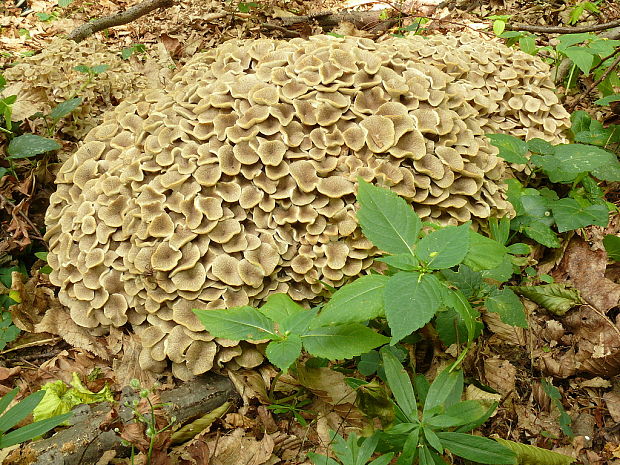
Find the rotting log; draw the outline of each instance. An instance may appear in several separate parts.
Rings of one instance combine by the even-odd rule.
[[[113,431],[101,431],[99,427],[106,419],[113,407],[109,402],[77,407],[71,420],[71,426],[57,433],[49,439],[34,442],[26,446],[27,450],[21,451],[21,458],[17,459],[13,453],[2,464],[37,465],[94,465],[101,457],[104,452],[114,450],[117,457],[129,456],[130,448],[123,446],[119,436]],[[202,416],[229,401],[238,399],[238,395],[229,379],[219,375],[209,373],[182,384],[179,388],[158,392],[162,403],[170,404],[163,407],[169,418],[176,417],[175,424],[182,425]],[[129,387],[125,387],[122,391],[117,413],[123,422],[130,422],[133,417],[132,408],[125,406],[125,402],[132,404],[133,400],[138,399],[137,393]]]

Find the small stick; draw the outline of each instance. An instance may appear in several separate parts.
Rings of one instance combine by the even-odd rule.
[[[32,228],[33,232],[32,236],[36,239],[40,240],[44,245],[46,249],[48,248],[46,243],[44,239],[40,234],[36,225],[20,210],[18,210],[18,214],[26,221],[28,225]],[[0,193],[0,206],[5,207],[5,204],[9,206],[14,210],[18,207],[3,195]],[[12,210],[10,213],[13,214]]]
[[[169,8],[174,4],[174,0],[146,0],[133,6],[126,10],[116,14],[90,21],[74,29],[67,37],[68,39],[76,42],[80,42],[95,33],[108,28],[121,25],[126,24],[158,8]]]
[[[620,26],[620,20],[617,20],[592,26],[570,27],[565,27],[559,26],[555,27],[549,26],[540,26],[517,23],[515,24],[506,24],[506,30],[521,31],[552,34],[568,34],[575,33],[592,32],[605,30]]]

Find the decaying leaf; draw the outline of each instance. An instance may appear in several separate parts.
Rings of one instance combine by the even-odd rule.
[[[584,303],[576,289],[570,289],[565,284],[550,284],[535,286],[511,286],[514,292],[527,298],[540,305],[552,313],[559,316],[563,315],[570,309],[578,305]]]
[[[509,361],[496,358],[489,358],[484,361],[485,377],[489,386],[501,393],[501,394],[506,395],[511,392],[514,392],[515,386],[516,369]]]

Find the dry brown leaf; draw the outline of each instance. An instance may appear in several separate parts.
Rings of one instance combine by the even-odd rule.
[[[212,465],[229,465],[233,464],[256,465],[261,465],[268,461],[273,452],[274,442],[270,435],[264,435],[262,440],[258,440],[253,437],[246,437],[243,429],[239,428],[234,430],[230,435],[213,439],[209,441],[209,447],[213,452]]]
[[[608,411],[615,423],[620,423],[620,393],[615,392],[611,391],[613,392],[608,392],[603,395],[603,398],[607,406]]]
[[[111,356],[104,342],[100,339],[92,335],[88,328],[81,327],[72,320],[67,310],[59,304],[55,303],[56,304],[48,309],[40,323],[36,324],[33,329],[34,332],[46,332],[60,336],[68,343],[74,347],[81,348],[90,352],[105,360],[110,360]]]
[[[139,355],[142,348],[138,335],[133,334],[121,334],[122,341],[123,353],[115,355],[112,361],[112,366],[118,382],[121,386],[128,385],[132,379],[138,379],[142,386],[151,386],[155,383],[156,379],[153,373],[147,370],[142,370],[139,364]]]
[[[509,361],[493,357],[485,360],[484,363],[485,375],[488,385],[499,392],[503,395],[514,392],[515,388],[516,369]]]
[[[346,384],[344,374],[335,371],[329,368],[309,368],[303,364],[299,364],[297,372],[299,382],[328,404],[333,405],[354,404],[356,396],[355,391]]]

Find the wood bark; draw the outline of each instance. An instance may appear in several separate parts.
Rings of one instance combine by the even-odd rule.
[[[122,445],[119,436],[113,431],[101,431],[99,427],[110,413],[112,405],[107,402],[98,404],[77,406],[71,420],[72,426],[60,431],[50,438],[30,443],[18,463],[11,454],[2,464],[6,465],[19,463],[20,465],[95,465],[105,451],[114,450],[117,457],[129,456],[130,449]],[[176,424],[182,425],[208,413],[230,400],[238,400],[238,395],[229,379],[215,374],[208,373],[186,383],[175,389],[159,392],[162,403],[171,403],[164,408],[169,418],[176,417]],[[133,417],[132,409],[125,406],[125,401],[131,403],[139,397],[133,389],[125,387],[122,391],[118,409],[119,417],[125,422],[130,422]]]

